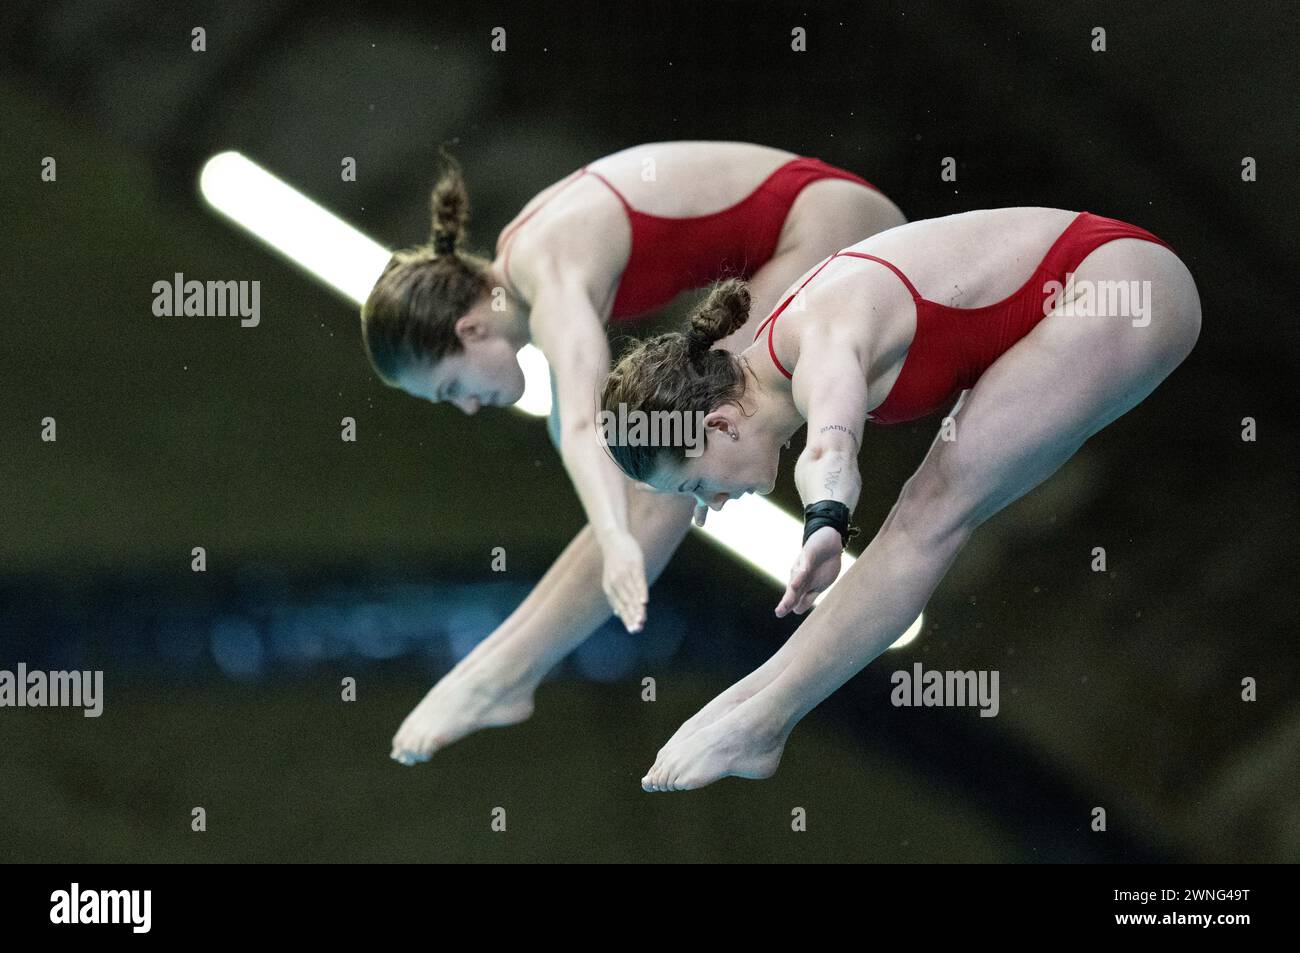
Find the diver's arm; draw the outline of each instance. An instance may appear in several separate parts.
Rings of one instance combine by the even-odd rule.
[[[866,362],[859,342],[812,325],[801,338],[799,356],[792,381],[793,399],[807,420],[807,443],[795,467],[795,480],[803,506],[830,500],[844,505],[851,517],[861,489],[858,452],[868,409]],[[819,593],[830,586],[838,575],[843,541],[837,529],[824,525],[808,538],[792,568],[791,581],[776,610],[777,616],[808,611]]]
[[[614,611],[629,630],[636,631],[643,626],[647,596],[644,562],[641,548],[628,529],[628,481],[599,442],[596,416],[600,389],[609,370],[610,355],[603,325],[583,283],[576,278],[566,280],[562,273],[553,273],[537,283],[530,316],[531,334],[550,364],[558,410],[558,437],[561,456],[604,557],[603,587]]]

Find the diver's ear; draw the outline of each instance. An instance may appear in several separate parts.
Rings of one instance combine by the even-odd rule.
[[[471,313],[467,313],[457,320],[454,325],[454,332],[462,345],[475,341],[482,340],[490,336],[490,332],[482,318]]]
[[[705,415],[704,422],[706,432],[711,432],[716,436],[721,437],[726,436],[733,440],[737,440],[739,435],[735,417],[730,408],[720,408]]]

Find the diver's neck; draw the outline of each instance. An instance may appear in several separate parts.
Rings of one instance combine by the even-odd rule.
[[[762,363],[756,369],[749,355],[742,353],[738,358],[748,379],[747,386],[754,409],[754,416],[762,421],[762,426],[773,433],[777,443],[781,445],[787,444],[806,422],[795,405],[791,389],[787,386],[777,386],[778,382],[770,379],[762,372],[767,369]]]
[[[489,270],[491,285],[489,292],[494,305],[499,298],[504,298],[505,312],[500,315],[502,332],[516,352],[532,342],[530,322],[530,308],[519,296],[505,279],[504,271],[498,262],[493,262]]]
[[[532,342],[531,328],[529,322],[529,312],[525,309],[518,306],[516,300],[511,300],[508,306],[505,334],[516,352]]]

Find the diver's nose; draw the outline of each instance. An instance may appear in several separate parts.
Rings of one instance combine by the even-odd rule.
[[[723,506],[731,497],[725,493],[717,493],[712,499],[709,504],[709,508],[715,511],[720,511]]]

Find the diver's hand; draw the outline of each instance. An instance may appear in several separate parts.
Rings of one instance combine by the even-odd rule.
[[[642,551],[636,539],[628,532],[622,531],[610,535],[601,541],[603,560],[602,588],[612,609],[629,632],[639,632],[644,625],[648,598],[646,576]]]
[[[811,535],[796,559],[792,568],[790,582],[774,613],[779,617],[783,617],[793,611],[797,614],[802,614],[812,607],[817,596],[834,583],[839,574],[843,547],[840,535],[834,527],[823,526]]]

